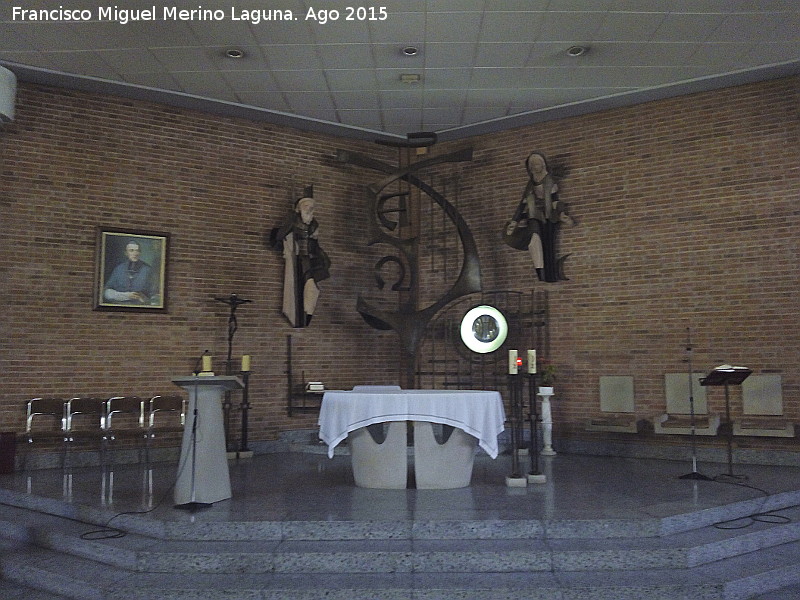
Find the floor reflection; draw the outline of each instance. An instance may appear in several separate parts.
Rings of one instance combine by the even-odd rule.
[[[800,467],[740,465],[737,469],[748,477],[738,484],[715,481],[689,481],[678,478],[687,468],[682,462],[565,455],[543,458],[539,464],[547,482],[520,488],[505,487],[505,476],[510,473],[511,461],[507,455],[493,460],[482,454],[476,457],[471,486],[452,490],[374,490],[354,487],[348,456],[329,457],[317,454],[284,453],[263,455],[231,462],[230,471],[233,497],[190,515],[173,508],[173,489],[178,465],[171,463],[41,470],[0,476],[0,489],[116,512],[147,511],[152,518],[180,521],[190,518],[208,521],[232,520],[253,521],[378,521],[501,519],[539,519],[548,520],[586,518],[632,519],[659,517],[692,509],[716,506],[790,490],[800,490]],[[724,472],[724,465],[703,464],[705,473]]]

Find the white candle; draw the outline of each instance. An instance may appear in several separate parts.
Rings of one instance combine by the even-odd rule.
[[[518,374],[518,350],[508,350],[508,373],[514,375]]]
[[[202,358],[202,371],[205,372],[211,372],[212,368],[212,357],[205,354]]]
[[[536,349],[528,349],[527,352],[527,370],[528,374],[534,374],[537,372],[536,357]]]
[[[246,372],[250,371],[251,363],[251,359],[250,355],[243,355],[242,357],[241,366],[241,370],[242,372]]]

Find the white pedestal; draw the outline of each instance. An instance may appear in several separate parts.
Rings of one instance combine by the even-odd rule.
[[[232,497],[226,448],[222,404],[222,396],[225,391],[243,387],[243,382],[236,376],[196,376],[172,378],[173,383],[189,391],[189,400],[178,468],[178,475],[174,492],[175,505],[182,505],[192,503],[212,503]],[[196,432],[196,439],[193,439],[195,416],[197,421]]]
[[[549,387],[540,387],[537,395],[541,397],[541,423],[543,443],[543,448],[539,454],[543,456],[554,456],[557,454],[552,447],[552,429],[553,425],[550,398],[553,394],[553,388]]]
[[[434,435],[432,423],[423,421],[414,421],[414,469],[417,489],[451,489],[467,487],[470,485],[477,439],[455,427],[445,444],[439,444]]]
[[[417,489],[452,489],[470,486],[477,439],[455,427],[446,443],[437,443],[431,422],[414,421],[414,444],[413,465]],[[350,433],[349,441],[354,479],[357,487],[385,489],[406,489],[408,472],[407,421],[389,422],[385,440],[379,444],[374,440],[366,427],[360,428]]]
[[[402,421],[388,422],[385,440],[379,444],[373,439],[367,427],[363,427],[352,431],[348,437],[350,446],[353,474],[356,486],[364,488],[395,489],[403,489],[407,487],[408,460],[407,453],[407,421]]]

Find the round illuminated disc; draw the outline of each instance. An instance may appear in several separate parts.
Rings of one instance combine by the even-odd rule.
[[[505,341],[508,333],[508,326],[504,315],[496,308],[486,305],[482,305],[469,310],[462,319],[460,331],[462,341],[469,349],[477,353],[488,353],[499,349]]]

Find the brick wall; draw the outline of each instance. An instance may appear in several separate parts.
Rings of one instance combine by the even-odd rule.
[[[337,147],[396,162],[396,152],[376,145],[141,102],[22,84],[19,91],[17,121],[0,133],[5,228],[2,271],[6,308],[2,349],[4,360],[0,429],[22,429],[22,402],[35,395],[154,393],[171,388],[170,377],[190,372],[197,354],[209,347],[219,373],[227,350],[227,306],[212,299],[236,293],[255,302],[240,308],[233,355],[253,354],[251,440],[273,439],[279,430],[313,426],[316,416],[286,417],[286,335],[293,334],[295,373],[335,387],[399,381],[396,334],[369,329],[354,310],[357,293],[375,288],[371,268],[382,249],[366,249],[362,186],[376,179],[373,172],[332,162]],[[799,166],[797,77],[656,102],[517,129],[433,147],[433,155],[472,145],[476,159],[458,167],[458,206],[478,241],[485,289],[549,289],[551,356],[560,371],[554,408],[557,436],[583,436],[582,421],[599,410],[598,376],[635,375],[637,417],[650,419],[664,411],[663,373],[685,371],[686,330],[691,327],[695,369],[702,372],[726,361],[783,375],[786,416],[800,422],[797,280]],[[96,226],[170,233],[169,312],[154,314],[93,311]],[[523,159],[537,149],[568,170],[560,191],[578,225],[561,231],[560,254],[567,254],[567,281],[551,284],[535,282],[528,255],[502,245],[499,231],[514,210],[526,181]],[[315,183],[322,244],[333,260],[332,278],[324,283],[318,314],[309,330],[292,330],[280,314],[283,259],[264,244],[264,236],[291,207],[292,193]],[[755,445],[793,446],[794,441],[750,441]],[[720,411],[722,394],[712,391],[710,409]]]
[[[149,394],[175,390],[170,377],[191,373],[197,356],[206,348],[214,355],[215,372],[224,375],[229,307],[213,298],[235,294],[254,301],[237,309],[239,325],[232,350],[237,370],[241,354],[252,354],[250,440],[274,438],[280,428],[313,426],[316,416],[286,417],[286,335],[293,335],[295,377],[324,381],[331,388],[397,380],[393,334],[370,329],[354,310],[356,294],[371,277],[371,263],[364,249],[363,185],[369,181],[369,173],[335,164],[331,158],[344,141],[305,132],[134,101],[22,84],[19,89],[17,120],[2,132],[3,272],[6,325],[2,341],[4,361],[0,429],[23,429],[23,402],[38,395]],[[168,310],[165,314],[93,311],[97,226],[168,233],[170,237],[168,276]],[[321,243],[332,259],[331,278],[321,284],[322,294],[312,328],[293,330],[281,314],[283,258],[265,244],[265,235],[282,221],[305,186],[314,183]],[[394,152],[374,144],[346,142],[346,146],[394,160]]]
[[[665,410],[663,374],[685,371],[687,328],[691,328],[694,370],[704,372],[724,363],[750,366],[754,371],[782,373],[786,418],[800,422],[798,240],[800,236],[800,149],[798,131],[799,79],[788,78],[655,102],[473,138],[476,170],[465,170],[461,199],[468,207],[464,211],[477,235],[488,288],[548,289],[550,298],[551,361],[559,367],[554,413],[559,435],[582,435],[584,420],[599,413],[599,375],[634,375],[637,417],[651,420]],[[524,159],[535,149],[568,171],[561,183],[560,200],[567,202],[578,226],[562,228],[560,247],[569,281],[536,283],[528,254],[509,248],[499,241],[500,227],[511,217],[527,180]],[[709,391],[709,410],[724,413],[724,395],[719,388]],[[744,440],[740,444],[796,446],[796,442]],[[733,409],[741,411],[738,389],[732,389]]]

